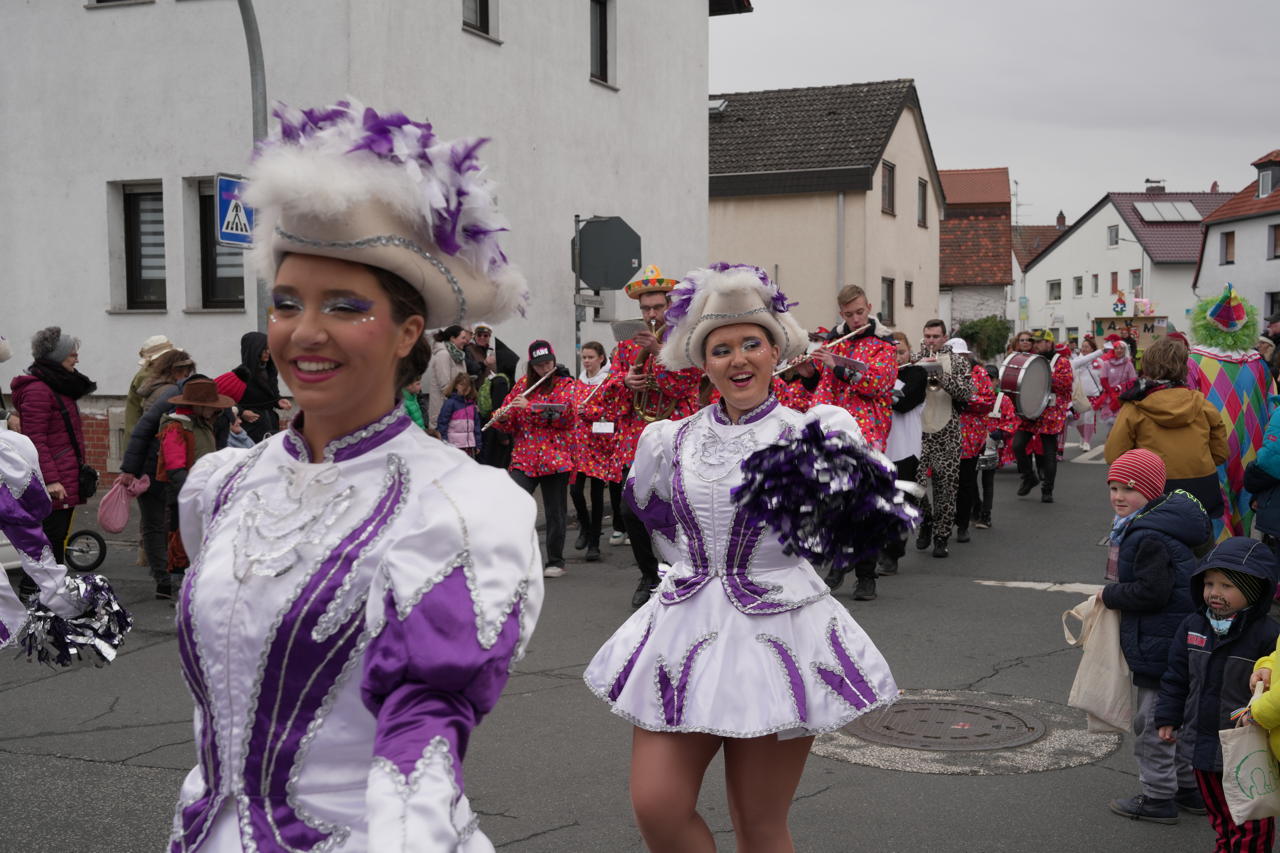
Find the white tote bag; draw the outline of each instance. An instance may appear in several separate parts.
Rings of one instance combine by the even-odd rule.
[[[1069,645],[1083,648],[1083,654],[1068,699],[1068,705],[1087,712],[1089,732],[1124,732],[1130,729],[1134,713],[1131,674],[1119,644],[1119,611],[1109,609],[1091,597],[1062,615],[1064,635]],[[1072,635],[1067,619],[1078,619],[1081,624],[1079,636]]]
[[[1223,764],[1222,783],[1225,796],[1233,820],[1238,824],[1248,821],[1280,816],[1280,768],[1270,750],[1268,730],[1252,723],[1236,728],[1220,730],[1219,735],[1222,748]],[[1262,692],[1263,684],[1257,683],[1254,693],[1255,698]]]

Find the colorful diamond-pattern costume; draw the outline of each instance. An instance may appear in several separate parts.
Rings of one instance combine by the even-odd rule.
[[[1200,391],[1220,410],[1227,433],[1229,454],[1226,462],[1218,467],[1219,480],[1226,500],[1225,516],[1214,520],[1215,537],[1218,542],[1230,536],[1250,536],[1254,513],[1249,504],[1251,496],[1243,487],[1244,469],[1255,458],[1262,443],[1268,416],[1267,397],[1274,391],[1266,364],[1257,351],[1239,352],[1225,351],[1215,347],[1197,346],[1190,349],[1188,386]]]

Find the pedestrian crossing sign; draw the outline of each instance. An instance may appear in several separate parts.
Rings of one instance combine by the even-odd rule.
[[[236,176],[219,174],[216,178],[215,185],[216,218],[218,229],[216,240],[219,245],[246,248],[252,246],[253,210],[241,202],[241,193],[248,184],[245,180]]]

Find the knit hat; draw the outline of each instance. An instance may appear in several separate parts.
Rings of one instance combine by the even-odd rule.
[[[1247,604],[1251,605],[1258,601],[1263,592],[1264,582],[1262,578],[1243,572],[1220,568],[1215,570],[1222,572],[1231,583],[1239,589],[1245,598]]]
[[[476,155],[487,139],[443,140],[428,123],[413,121],[400,112],[381,114],[350,99],[323,109],[300,110],[281,104],[274,111],[280,126],[260,145],[249,171],[245,202],[256,208],[252,254],[261,275],[270,282],[287,253],[304,253],[369,265],[394,273],[420,292],[426,304],[428,325],[436,328],[477,319],[500,320],[517,310],[522,314],[528,295],[525,279],[503,253],[497,238],[509,228],[495,206],[495,188]]]
[[[1154,500],[1162,494],[1166,483],[1166,468],[1162,458],[1157,454],[1147,449],[1133,449],[1124,453],[1113,462],[1108,471],[1107,482],[1118,482],[1137,490],[1149,500]]]
[[[38,331],[32,338],[32,355],[34,360],[47,359],[58,362],[62,361],[79,349],[80,340],[63,333],[60,327],[52,326]]]
[[[163,353],[176,348],[174,344],[164,335],[154,335],[147,338],[143,343],[139,351],[139,366],[145,367]]]

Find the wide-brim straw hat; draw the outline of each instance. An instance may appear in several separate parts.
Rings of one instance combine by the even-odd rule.
[[[191,379],[183,384],[181,392],[178,396],[170,398],[169,402],[176,406],[180,405],[193,406],[204,406],[218,408],[228,408],[235,405],[235,401],[231,398],[218,392],[215,382],[211,379]]]
[[[678,280],[663,277],[660,267],[653,265],[648,265],[643,272],[640,277],[628,283],[624,289],[627,296],[637,300],[642,296],[648,293],[669,293],[679,284]]]
[[[260,147],[249,173],[244,199],[255,210],[253,261],[266,280],[273,281],[280,263],[289,252],[316,255],[372,266],[397,274],[422,294],[427,308],[427,325],[434,328],[483,319],[494,323],[523,310],[528,295],[524,277],[502,252],[497,237],[508,229],[493,201],[495,189],[475,156],[485,139],[438,140],[429,124],[411,121],[401,113],[380,114],[349,99],[322,110],[296,110],[280,104],[274,112],[281,126]]]
[[[717,328],[742,323],[756,324],[768,330],[783,362],[803,354],[807,349],[808,335],[789,312],[791,305],[762,268],[749,265],[731,265],[722,263],[689,272],[672,293],[672,302],[666,313],[668,334],[658,359],[672,370],[705,365],[704,343],[708,335]]]

